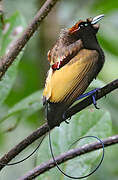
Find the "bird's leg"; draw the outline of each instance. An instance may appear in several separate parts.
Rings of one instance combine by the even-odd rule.
[[[92,98],[93,104],[96,109],[99,109],[99,107],[97,107],[96,98],[95,100],[96,96],[96,91],[100,88],[97,88],[91,91],[81,95],[82,96],[77,97],[76,101],[84,98],[84,97],[91,96]],[[64,112],[63,115],[63,117],[62,117],[64,121],[68,124],[69,124],[69,122],[66,117],[66,112]]]
[[[81,95],[82,96],[77,97],[76,101],[77,100],[79,100],[85,98],[83,97],[91,96],[93,101],[93,104],[96,109],[99,109],[99,107],[97,107],[96,98],[95,100],[96,95],[96,91],[100,88],[97,88],[91,91]]]

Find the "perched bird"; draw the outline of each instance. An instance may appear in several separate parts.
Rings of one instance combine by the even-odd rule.
[[[62,30],[56,43],[52,49],[48,53],[48,58],[50,65],[50,67],[46,81],[45,86],[43,93],[43,104],[45,105],[47,121],[49,126],[52,127],[56,125],[59,126],[64,114],[69,107],[74,103],[79,96],[83,94],[91,82],[98,74],[102,68],[105,60],[104,54],[97,40],[96,35],[99,29],[99,25],[96,23],[103,18],[104,15],[100,15],[94,18],[89,18],[85,20],[81,20],[72,27],[71,28]]]

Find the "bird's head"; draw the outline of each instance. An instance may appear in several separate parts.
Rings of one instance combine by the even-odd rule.
[[[63,65],[60,65],[60,62],[64,62],[61,64],[65,64],[65,59],[67,60],[66,63],[74,56],[76,55],[79,50],[83,48],[88,49],[100,50],[100,47],[97,40],[96,35],[99,29],[99,24],[97,24],[104,16],[105,15],[100,15],[93,18],[89,18],[85,20],[81,20],[75,24],[75,25],[68,29],[62,29],[60,33],[59,37],[52,49],[48,52],[48,59],[51,65],[53,65],[57,68],[58,66],[59,68]]]
[[[85,20],[81,20],[75,24],[75,25],[70,28],[69,29],[69,33],[74,36],[78,36],[77,37],[82,36],[82,34],[90,32],[89,31],[95,35],[98,31],[99,29],[99,24],[96,24],[104,17],[103,13],[102,15],[97,16],[93,18],[89,18],[84,21]]]
[[[98,32],[99,28],[99,24],[96,24],[104,17],[103,13],[102,15],[99,15],[93,18],[89,18],[85,20],[81,20],[75,24],[75,25],[68,29],[68,32],[71,38],[74,39],[75,39],[75,41],[80,39],[82,40],[85,47],[87,48],[91,47],[89,48],[92,49],[92,44],[96,43],[95,42],[91,42],[95,40],[96,42],[96,33]]]

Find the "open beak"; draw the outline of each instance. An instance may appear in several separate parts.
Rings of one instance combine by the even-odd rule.
[[[99,22],[104,16],[104,14],[100,14],[102,15],[99,15],[93,18],[92,22],[90,23],[93,25]]]

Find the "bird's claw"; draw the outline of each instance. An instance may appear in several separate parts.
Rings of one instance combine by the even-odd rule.
[[[69,124],[69,121],[67,120],[64,121],[66,122],[64,123]]]
[[[92,96],[93,104],[96,109],[100,109],[101,108],[97,107],[97,103],[95,98],[96,94],[93,94]]]
[[[62,117],[65,122],[65,123],[69,124],[69,121],[71,118],[66,119],[68,118],[66,118],[66,113],[64,113]]]

